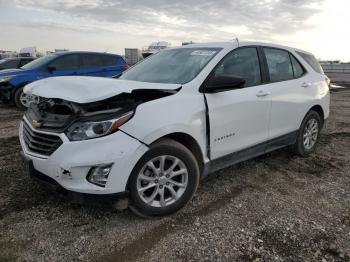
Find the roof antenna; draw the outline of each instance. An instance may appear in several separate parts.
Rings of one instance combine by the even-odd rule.
[[[240,45],[239,40],[237,36],[234,40],[237,42],[238,48]]]

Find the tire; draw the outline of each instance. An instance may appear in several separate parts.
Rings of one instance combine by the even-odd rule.
[[[13,101],[16,107],[23,111],[27,109],[27,108],[21,101],[21,96],[23,92],[23,87],[20,87],[14,92]]]
[[[128,181],[128,189],[130,193],[130,209],[137,215],[144,217],[166,216],[176,212],[186,205],[192,198],[197,189],[199,181],[199,168],[196,160],[191,151],[181,144],[171,139],[164,139],[152,145],[150,149],[138,162],[135,166]],[[164,163],[162,169],[161,166],[162,162]],[[147,186],[150,189],[144,190]],[[153,163],[152,168],[149,166]],[[171,167],[174,167],[171,172]]]
[[[320,132],[322,128],[322,122],[319,114],[315,111],[312,110],[308,112],[308,113],[303,120],[303,121],[298,132],[298,134],[296,142],[292,147],[293,152],[301,156],[307,156],[314,152],[318,143],[320,135]],[[303,140],[306,135],[308,139]],[[309,144],[305,141],[307,140],[311,142]]]

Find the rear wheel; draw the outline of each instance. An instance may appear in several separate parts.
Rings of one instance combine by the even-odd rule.
[[[155,144],[151,148],[139,161],[132,172],[128,185],[130,192],[131,204],[130,208],[138,215],[145,216],[161,216],[168,215],[177,211],[187,204],[191,199],[197,188],[199,180],[199,170],[198,165],[194,156],[186,147],[179,143],[169,139],[165,139]]]
[[[301,125],[298,135],[296,143],[293,146],[293,151],[298,154],[302,156],[306,156],[310,154],[315,151],[316,146],[318,142],[322,125],[321,119],[318,113],[314,111],[310,111],[305,117]]]

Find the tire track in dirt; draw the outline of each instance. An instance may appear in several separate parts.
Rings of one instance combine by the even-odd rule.
[[[230,192],[219,197],[208,204],[195,210],[194,212],[181,214],[176,217],[158,225],[146,232],[139,238],[110,254],[96,260],[97,261],[111,261],[109,262],[120,261],[128,262],[134,261],[141,257],[146,251],[151,249],[157,245],[164,238],[171,234],[180,233],[193,225],[198,218],[204,217],[212,213],[225,206],[230,201],[231,201],[240,195],[245,191],[250,189],[255,190],[259,190],[259,188],[251,185],[245,185],[241,186],[236,186],[230,189]]]

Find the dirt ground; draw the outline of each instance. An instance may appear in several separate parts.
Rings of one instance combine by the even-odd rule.
[[[41,187],[25,176],[19,169],[20,161],[17,129],[22,113],[11,107],[0,104],[0,261],[193,261],[350,261],[350,89],[345,89],[332,93],[331,116],[322,135],[320,143],[315,154],[307,158],[295,156],[285,149],[245,162],[212,174],[202,182],[196,195],[189,205],[180,212],[170,217],[154,220],[140,219],[127,210],[115,211],[108,207],[74,204],[56,193]]]

